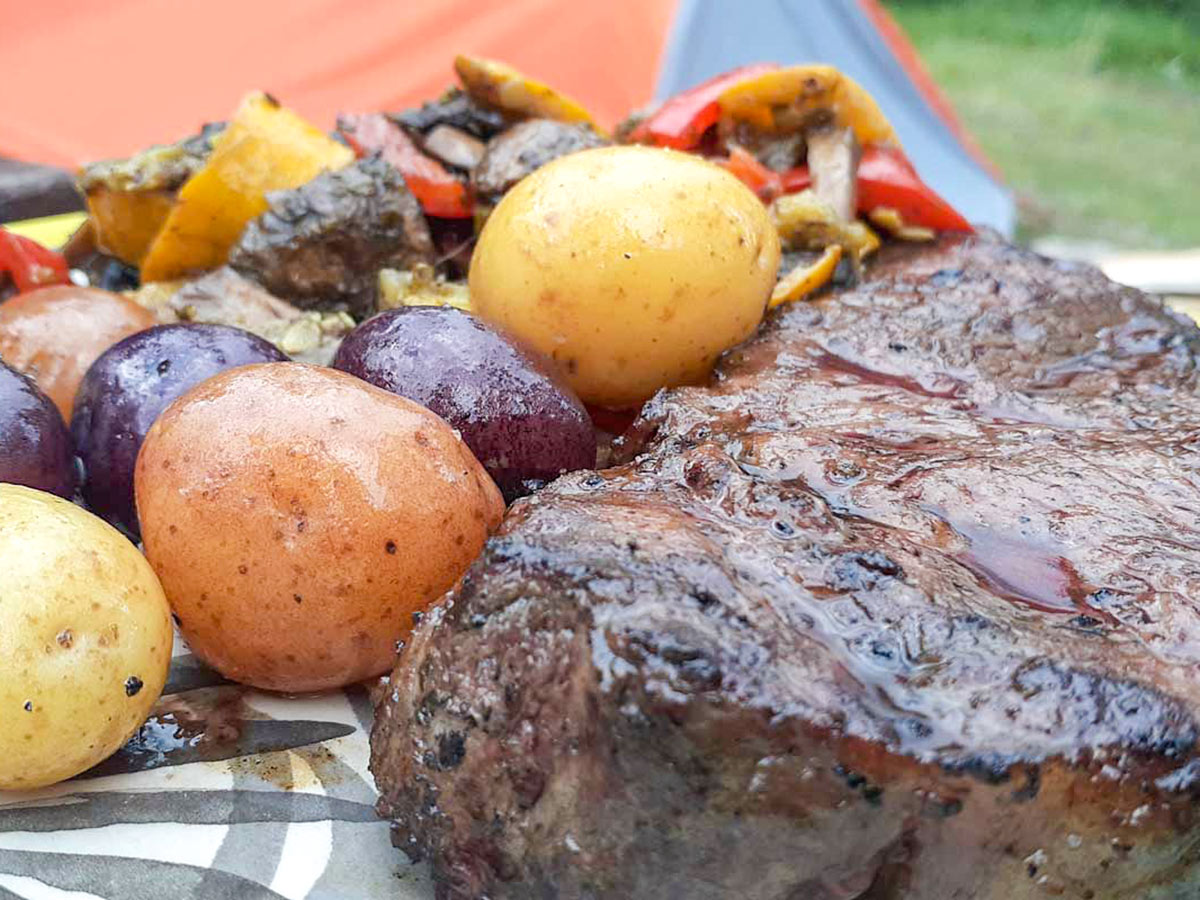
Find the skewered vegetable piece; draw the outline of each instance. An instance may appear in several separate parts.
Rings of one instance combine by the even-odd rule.
[[[388,163],[399,171],[427,214],[447,218],[470,218],[472,214],[471,199],[464,183],[436,160],[422,152],[401,126],[383,114],[341,115],[338,120],[339,131],[360,156],[378,153]]]
[[[142,263],[142,278],[146,281],[166,280],[222,266],[246,224],[267,209],[267,192],[299,187],[325,171],[338,169],[352,162],[354,153],[263,93],[251,93],[244,100],[226,130],[215,141],[213,151],[205,165],[183,185],[163,227],[151,245]]]
[[[832,67],[823,65],[797,65],[765,71],[729,86],[718,98],[721,120],[725,129],[743,121],[767,133],[787,133],[803,130],[810,125],[829,124],[852,129],[861,146],[898,145],[898,140],[892,127],[874,100],[859,84]]]
[[[460,55],[454,61],[455,70],[468,94],[478,101],[511,114],[534,118],[548,118],[566,122],[585,123],[596,127],[593,117],[579,102],[558,92],[541,82],[532,79],[506,64],[483,58]]]
[[[78,185],[84,193],[98,248],[132,266],[140,265],[149,247],[161,229],[172,209],[179,188],[204,165],[211,153],[213,140],[225,128],[223,123],[204,126],[200,133],[171,145],[151,147],[127,159],[102,161],[86,165],[79,174]]]

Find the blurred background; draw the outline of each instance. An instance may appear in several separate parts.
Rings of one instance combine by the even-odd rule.
[[[616,0],[601,4],[556,0],[257,0],[46,0],[38,4],[8,4],[0,47],[11,80],[0,99],[0,186],[0,221],[63,210],[72,202],[60,170],[33,170],[14,161],[70,168],[92,158],[126,155],[148,144],[173,141],[206,121],[227,117],[244,91],[261,86],[326,128],[339,110],[400,109],[436,95],[450,83],[453,53],[467,52],[506,60],[582,100],[610,125],[629,111],[739,63],[760,60],[833,62],[861,81],[882,102],[924,178],[972,217],[1055,254],[1109,261],[1138,250],[1145,265],[1168,276],[1163,284],[1126,277],[1152,289],[1200,293],[1200,133],[1200,0]]]
[[[1091,241],[1119,247],[1191,247],[1200,241],[1200,0],[891,0],[887,6],[916,46],[928,70],[950,98],[962,120],[1000,170],[1018,199],[1018,235],[1027,239],[1052,238]]]

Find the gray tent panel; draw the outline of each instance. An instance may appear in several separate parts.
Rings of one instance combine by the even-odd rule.
[[[1015,226],[1015,205],[1011,194],[970,154],[925,99],[856,0],[680,0],[657,90],[661,99],[736,66],[767,60],[782,63],[818,62],[831,64],[861,83],[878,102],[894,126],[911,160],[925,181],[971,221],[988,225],[1011,237]]]

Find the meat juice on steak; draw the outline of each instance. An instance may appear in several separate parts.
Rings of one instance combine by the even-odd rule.
[[[623,465],[598,473],[573,473],[513,507],[504,525],[444,604],[427,615],[397,663],[372,733],[372,768],[401,849],[431,859],[439,897],[738,900],[1162,900],[1200,895],[1200,754],[1197,749],[1200,559],[1200,403],[1196,395],[1200,330],[1150,297],[1107,281],[1095,270],[1047,260],[987,238],[943,238],[929,247],[886,247],[858,287],[780,309],[749,342],[726,355],[708,386],[660,392],[623,442]]]

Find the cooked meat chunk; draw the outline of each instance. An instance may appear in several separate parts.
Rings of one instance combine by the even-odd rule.
[[[726,355],[710,385],[660,392],[625,439],[617,469],[569,475],[513,507],[502,530],[440,608],[426,616],[393,672],[372,733],[372,768],[400,848],[431,859],[439,898],[645,900],[1042,900],[1173,900],[1200,895],[1200,678],[1200,398],[1200,330],[1152,299],[1086,268],[1049,261],[983,236],[884,248],[859,287],[780,308],[750,342]]]
[[[158,283],[146,285],[134,295],[134,299],[154,312],[160,321],[166,324],[177,322],[197,322],[228,325],[249,331],[274,343],[296,360],[323,365],[330,364],[342,339],[355,323],[345,312],[332,313],[300,310],[295,306],[270,294],[257,284],[245,278],[230,268],[224,267],[187,283]]]
[[[505,129],[510,122],[503,113],[479,104],[458,88],[449,91],[436,101],[428,102],[419,107],[396,114],[390,117],[407,129],[420,135],[426,134],[439,125],[449,125],[485,142]]]
[[[548,119],[532,119],[513,127],[489,141],[485,154],[472,175],[473,184],[478,194],[491,199],[497,199],[525,176],[558,157],[608,143],[587,125],[569,124]]]
[[[398,171],[376,156],[363,158],[341,170],[324,173],[299,188],[268,194],[269,209],[247,226],[229,258],[233,268],[258,282],[274,295],[285,298],[303,309],[345,309],[357,318],[375,311],[380,268],[407,268],[418,262],[432,262],[434,252],[429,229],[418,204]]]

